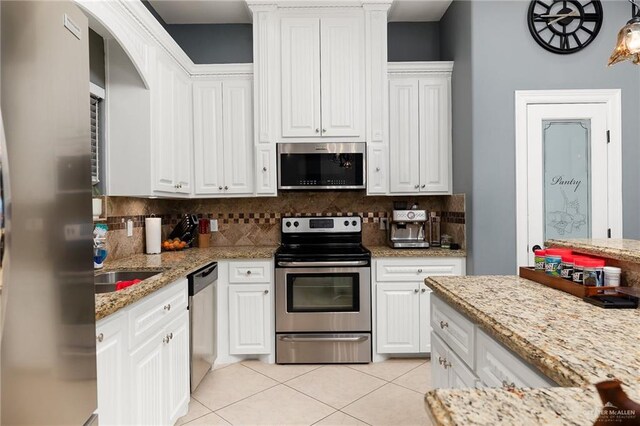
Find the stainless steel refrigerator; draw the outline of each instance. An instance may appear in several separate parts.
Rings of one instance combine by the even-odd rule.
[[[4,129],[1,148],[3,247],[1,269],[2,289],[0,365],[1,425],[79,425],[95,422],[96,396],[95,311],[93,279],[90,156],[90,115],[88,29],[87,19],[75,4],[69,1],[1,1],[0,6],[0,33],[1,51],[0,74],[0,110]]]

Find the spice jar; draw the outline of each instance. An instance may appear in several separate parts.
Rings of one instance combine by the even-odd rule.
[[[604,275],[604,286],[620,286],[621,268],[608,266],[603,267]]]
[[[534,250],[534,258],[535,270],[538,271],[544,271],[545,269],[545,262],[546,250],[542,249],[538,250]]]
[[[574,283],[580,284],[582,285],[583,283],[584,271],[584,265],[583,261],[588,260],[583,257],[574,256],[574,263],[573,276],[572,278]]]
[[[560,276],[565,279],[571,280],[573,279],[574,265],[574,256],[565,254],[561,258],[562,260],[560,272]]]

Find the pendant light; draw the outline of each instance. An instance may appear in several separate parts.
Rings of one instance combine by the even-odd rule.
[[[626,60],[632,60],[634,64],[640,64],[640,5],[634,0],[629,0],[632,4],[632,19],[628,21],[626,25],[619,31],[616,46],[609,60],[608,65],[610,66]]]

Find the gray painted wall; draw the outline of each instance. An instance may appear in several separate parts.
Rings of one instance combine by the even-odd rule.
[[[388,24],[388,59],[390,62],[411,61],[436,61],[440,60],[440,26],[438,22],[394,22]]]
[[[191,59],[195,64],[245,63],[253,63],[253,36],[251,24],[207,24],[179,25],[169,24],[166,29],[174,39]]]
[[[453,30],[443,31],[443,57],[457,56],[471,59],[471,97],[460,95],[470,89],[466,79],[456,79],[454,103],[472,101],[471,134],[457,132],[463,139],[454,141],[454,147],[468,149],[454,160],[454,185],[461,190],[469,187],[468,156],[472,160],[471,177],[470,208],[472,225],[468,230],[472,256],[469,262],[474,274],[513,274],[516,263],[515,160],[514,90],[609,88],[622,88],[623,128],[623,189],[624,237],[629,238],[640,238],[640,199],[637,188],[640,176],[637,165],[640,153],[640,69],[628,62],[607,69],[606,63],[615,43],[618,30],[630,17],[630,7],[626,1],[603,1],[605,16],[602,29],[596,40],[583,51],[570,55],[555,55],[540,48],[529,34],[526,23],[527,2],[482,1],[460,6],[455,0],[450,19],[470,19],[471,39],[471,52],[465,52],[456,40]],[[458,126],[468,116],[454,117]]]
[[[106,79],[105,74],[105,60],[104,41],[102,37],[91,29],[89,29],[89,51],[90,73],[90,82],[91,82],[105,89],[105,83]]]
[[[466,193],[467,263],[467,274],[473,274],[473,245],[471,240],[473,236],[470,231],[473,226],[473,163],[472,122],[473,116],[471,83],[472,77],[471,42],[471,3],[467,1],[454,1],[448,9],[440,22],[440,44],[441,60],[448,61],[455,61],[452,77],[452,122],[453,166],[453,193]]]

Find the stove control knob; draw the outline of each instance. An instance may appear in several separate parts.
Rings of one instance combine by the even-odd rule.
[[[288,229],[291,225],[291,222],[289,221],[288,220],[285,224]]]
[[[357,226],[357,221],[353,220],[355,221],[352,221],[352,225],[355,226]]]
[[[293,223],[294,227],[298,227],[299,226],[299,222],[297,221],[296,221]]]
[[[345,226],[348,226],[349,225],[349,221],[347,220],[345,220],[344,223]]]

